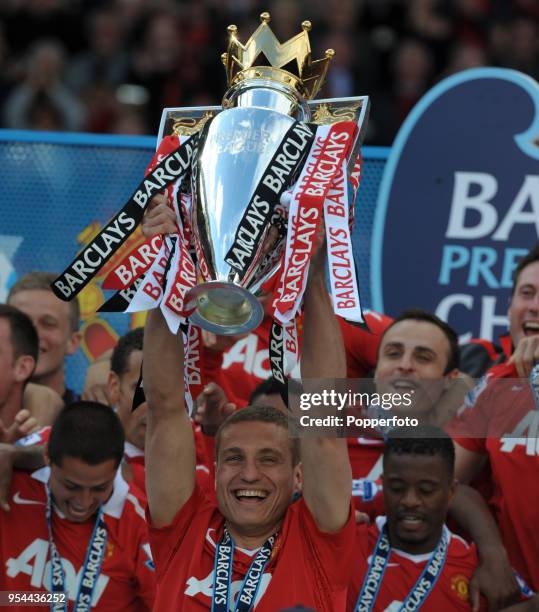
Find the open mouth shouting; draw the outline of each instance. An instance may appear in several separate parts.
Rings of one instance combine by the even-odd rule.
[[[524,321],[522,328],[525,336],[530,336],[539,334],[539,321],[526,321],[525,323]]]

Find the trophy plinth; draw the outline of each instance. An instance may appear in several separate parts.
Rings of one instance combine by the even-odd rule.
[[[249,332],[259,326],[264,316],[264,310],[257,298],[250,292],[234,284],[217,281],[211,281],[197,285],[191,290],[188,297],[189,303],[196,303],[196,308],[190,316],[192,323],[202,328],[219,335],[235,335]]]

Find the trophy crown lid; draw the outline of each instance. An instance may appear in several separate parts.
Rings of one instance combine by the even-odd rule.
[[[313,61],[311,57],[311,48],[308,34],[312,27],[311,21],[306,20],[301,23],[302,31],[284,43],[280,43],[269,26],[270,12],[263,12],[260,16],[261,23],[244,45],[237,37],[237,28],[234,24],[228,27],[229,36],[227,52],[221,56],[227,72],[229,86],[233,86],[247,78],[261,76],[284,83],[296,90],[305,99],[314,98],[323,84],[334,50],[328,49],[323,58]]]

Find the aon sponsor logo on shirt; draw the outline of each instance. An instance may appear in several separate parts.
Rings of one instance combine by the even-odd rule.
[[[32,588],[50,590],[51,586],[51,564],[49,558],[49,543],[45,540],[37,538],[22,551],[18,556],[7,559],[5,569],[7,577],[16,578],[21,574],[30,576],[29,582]],[[62,557],[61,561],[65,577],[65,589],[70,600],[74,600],[76,596],[81,577],[82,567],[76,571],[72,563],[68,560]],[[101,574],[97,581],[92,599],[92,606],[98,603],[110,579],[108,576]]]
[[[251,334],[246,337],[236,342],[223,356],[223,369],[227,369],[234,364],[241,364],[246,373],[253,375],[261,379],[265,379],[272,375],[269,364],[269,352],[267,348],[258,350],[258,338],[255,334]]]
[[[506,453],[511,453],[518,448],[523,449],[528,456],[539,456],[539,412],[534,410],[527,413],[517,425],[512,432],[505,433],[500,440],[501,445],[500,450]]]

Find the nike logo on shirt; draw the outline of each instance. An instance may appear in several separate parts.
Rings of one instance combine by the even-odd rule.
[[[45,505],[45,502],[44,502],[22,498],[19,491],[18,491],[14,494],[13,499],[13,500],[16,504],[27,505]]]

